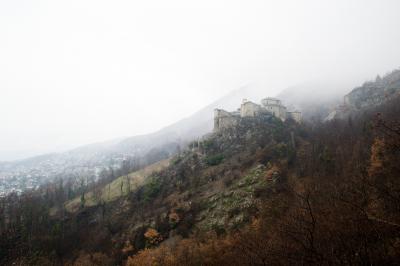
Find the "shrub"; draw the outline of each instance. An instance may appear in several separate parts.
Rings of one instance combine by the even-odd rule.
[[[146,245],[147,247],[151,247],[156,245],[162,241],[163,239],[161,235],[160,235],[158,231],[152,228],[150,228],[145,232],[144,236],[146,240]]]
[[[157,177],[152,177],[150,181],[144,186],[144,190],[143,195],[144,201],[148,202],[150,200],[156,196],[159,192],[161,189],[161,180]]]
[[[176,211],[173,211],[169,214],[168,219],[169,217],[169,222],[171,227],[175,227],[180,220],[180,218]]]
[[[278,143],[272,148],[272,152],[274,156],[278,158],[282,158],[287,156],[288,150],[287,145],[284,143]]]
[[[204,148],[207,151],[211,150],[213,147],[214,149],[215,143],[213,139],[206,139],[208,140],[204,140],[201,144]]]
[[[224,157],[222,154],[219,154],[215,155],[209,156],[205,158],[205,162],[208,163],[206,164],[212,166],[217,165],[221,163],[223,161]]]
[[[182,157],[178,155],[179,156],[175,156],[171,161],[171,165],[177,165],[178,163],[182,161]]]

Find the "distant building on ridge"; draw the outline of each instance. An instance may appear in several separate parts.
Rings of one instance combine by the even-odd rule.
[[[243,101],[240,108],[236,111],[230,112],[220,109],[214,109],[214,130],[216,131],[222,128],[224,128],[237,125],[240,119],[246,117],[255,117],[265,115],[272,115],[284,121],[289,118],[299,123],[301,122],[301,112],[295,111],[288,112],[286,107],[282,104],[281,100],[276,98],[268,97],[261,100],[261,104],[257,104],[252,102],[245,99]]]

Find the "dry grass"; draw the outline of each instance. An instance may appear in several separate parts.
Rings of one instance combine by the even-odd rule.
[[[85,194],[85,206],[88,207],[97,205],[101,201],[108,202],[113,201],[123,196],[126,196],[130,191],[134,191],[141,186],[142,186],[146,178],[152,175],[153,173],[158,172],[165,168],[169,165],[169,159],[163,160],[148,166],[142,169],[124,176],[119,177],[110,183],[101,188],[99,193],[97,197],[95,197],[95,194],[91,191]],[[66,210],[70,212],[76,212],[79,208],[81,204],[80,196],[69,201],[65,204]]]

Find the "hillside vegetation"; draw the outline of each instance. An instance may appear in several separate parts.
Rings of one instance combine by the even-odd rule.
[[[162,244],[156,248],[143,250],[128,259],[127,265],[396,265],[400,258],[400,180],[400,168],[397,162],[400,158],[400,123],[398,119],[400,98],[397,98],[376,109],[371,109],[348,120],[337,120],[306,130],[302,138],[296,138],[297,148],[295,158],[291,161],[287,156],[287,180],[278,186],[271,186],[272,190],[264,189],[267,193],[260,197],[261,205],[251,221],[241,229],[227,234],[207,234],[202,237],[195,235],[172,245]]]
[[[74,212],[78,211],[82,207],[91,207],[102,203],[103,202],[110,202],[118,199],[118,198],[126,196],[133,191],[142,186],[146,178],[163,169],[168,166],[170,160],[166,159],[145,167],[139,170],[117,178],[111,182],[106,185],[99,188],[94,189],[75,198],[66,202],[65,205],[66,210],[70,212]]]
[[[177,155],[134,172],[101,180],[94,186],[70,192],[62,182],[51,184],[38,190],[0,199],[0,264],[10,265],[249,265],[395,265],[400,259],[400,168],[398,164],[400,157],[400,98],[394,97],[378,106],[354,113],[346,119],[335,119],[326,123],[298,124],[290,120],[283,122],[273,117],[242,118],[238,125],[221,130],[192,143]]]
[[[39,211],[31,214],[41,220],[46,219],[46,223],[38,222],[38,227],[28,241],[7,238],[21,243],[18,250],[54,250],[58,254],[72,262],[80,257],[80,253],[88,249],[93,249],[114,261],[120,261],[144,248],[154,246],[166,242],[173,242],[196,233],[216,232],[220,235],[242,227],[253,219],[262,205],[261,196],[275,191],[286,178],[285,174],[288,158],[294,155],[294,137],[300,129],[294,122],[289,121],[285,124],[271,116],[267,121],[254,118],[244,119],[238,127],[227,129],[189,145],[191,148],[168,160],[164,160],[128,175],[122,176],[108,183],[81,194],[63,204],[51,208],[50,215]],[[49,206],[44,203],[49,190],[44,194],[30,194],[37,202],[36,206]],[[155,240],[145,236],[147,230],[155,230]],[[26,259],[35,263],[37,259],[35,253],[29,253]],[[52,228],[52,235],[42,234],[47,231],[45,223]],[[62,188],[55,186],[53,193],[63,193]],[[21,210],[21,215],[27,214]],[[22,224],[21,230],[26,226]]]

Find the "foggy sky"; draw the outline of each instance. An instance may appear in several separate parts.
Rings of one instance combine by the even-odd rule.
[[[13,159],[19,151],[25,151],[24,155],[55,151],[93,142],[151,132],[187,116],[225,94],[245,84],[251,84],[265,90],[266,96],[276,94],[285,87],[312,79],[335,79],[352,80],[356,84],[400,66],[400,1],[395,0],[289,1],[187,1],[107,1],[93,0],[45,1],[1,0],[0,5],[0,151],[1,159]]]

